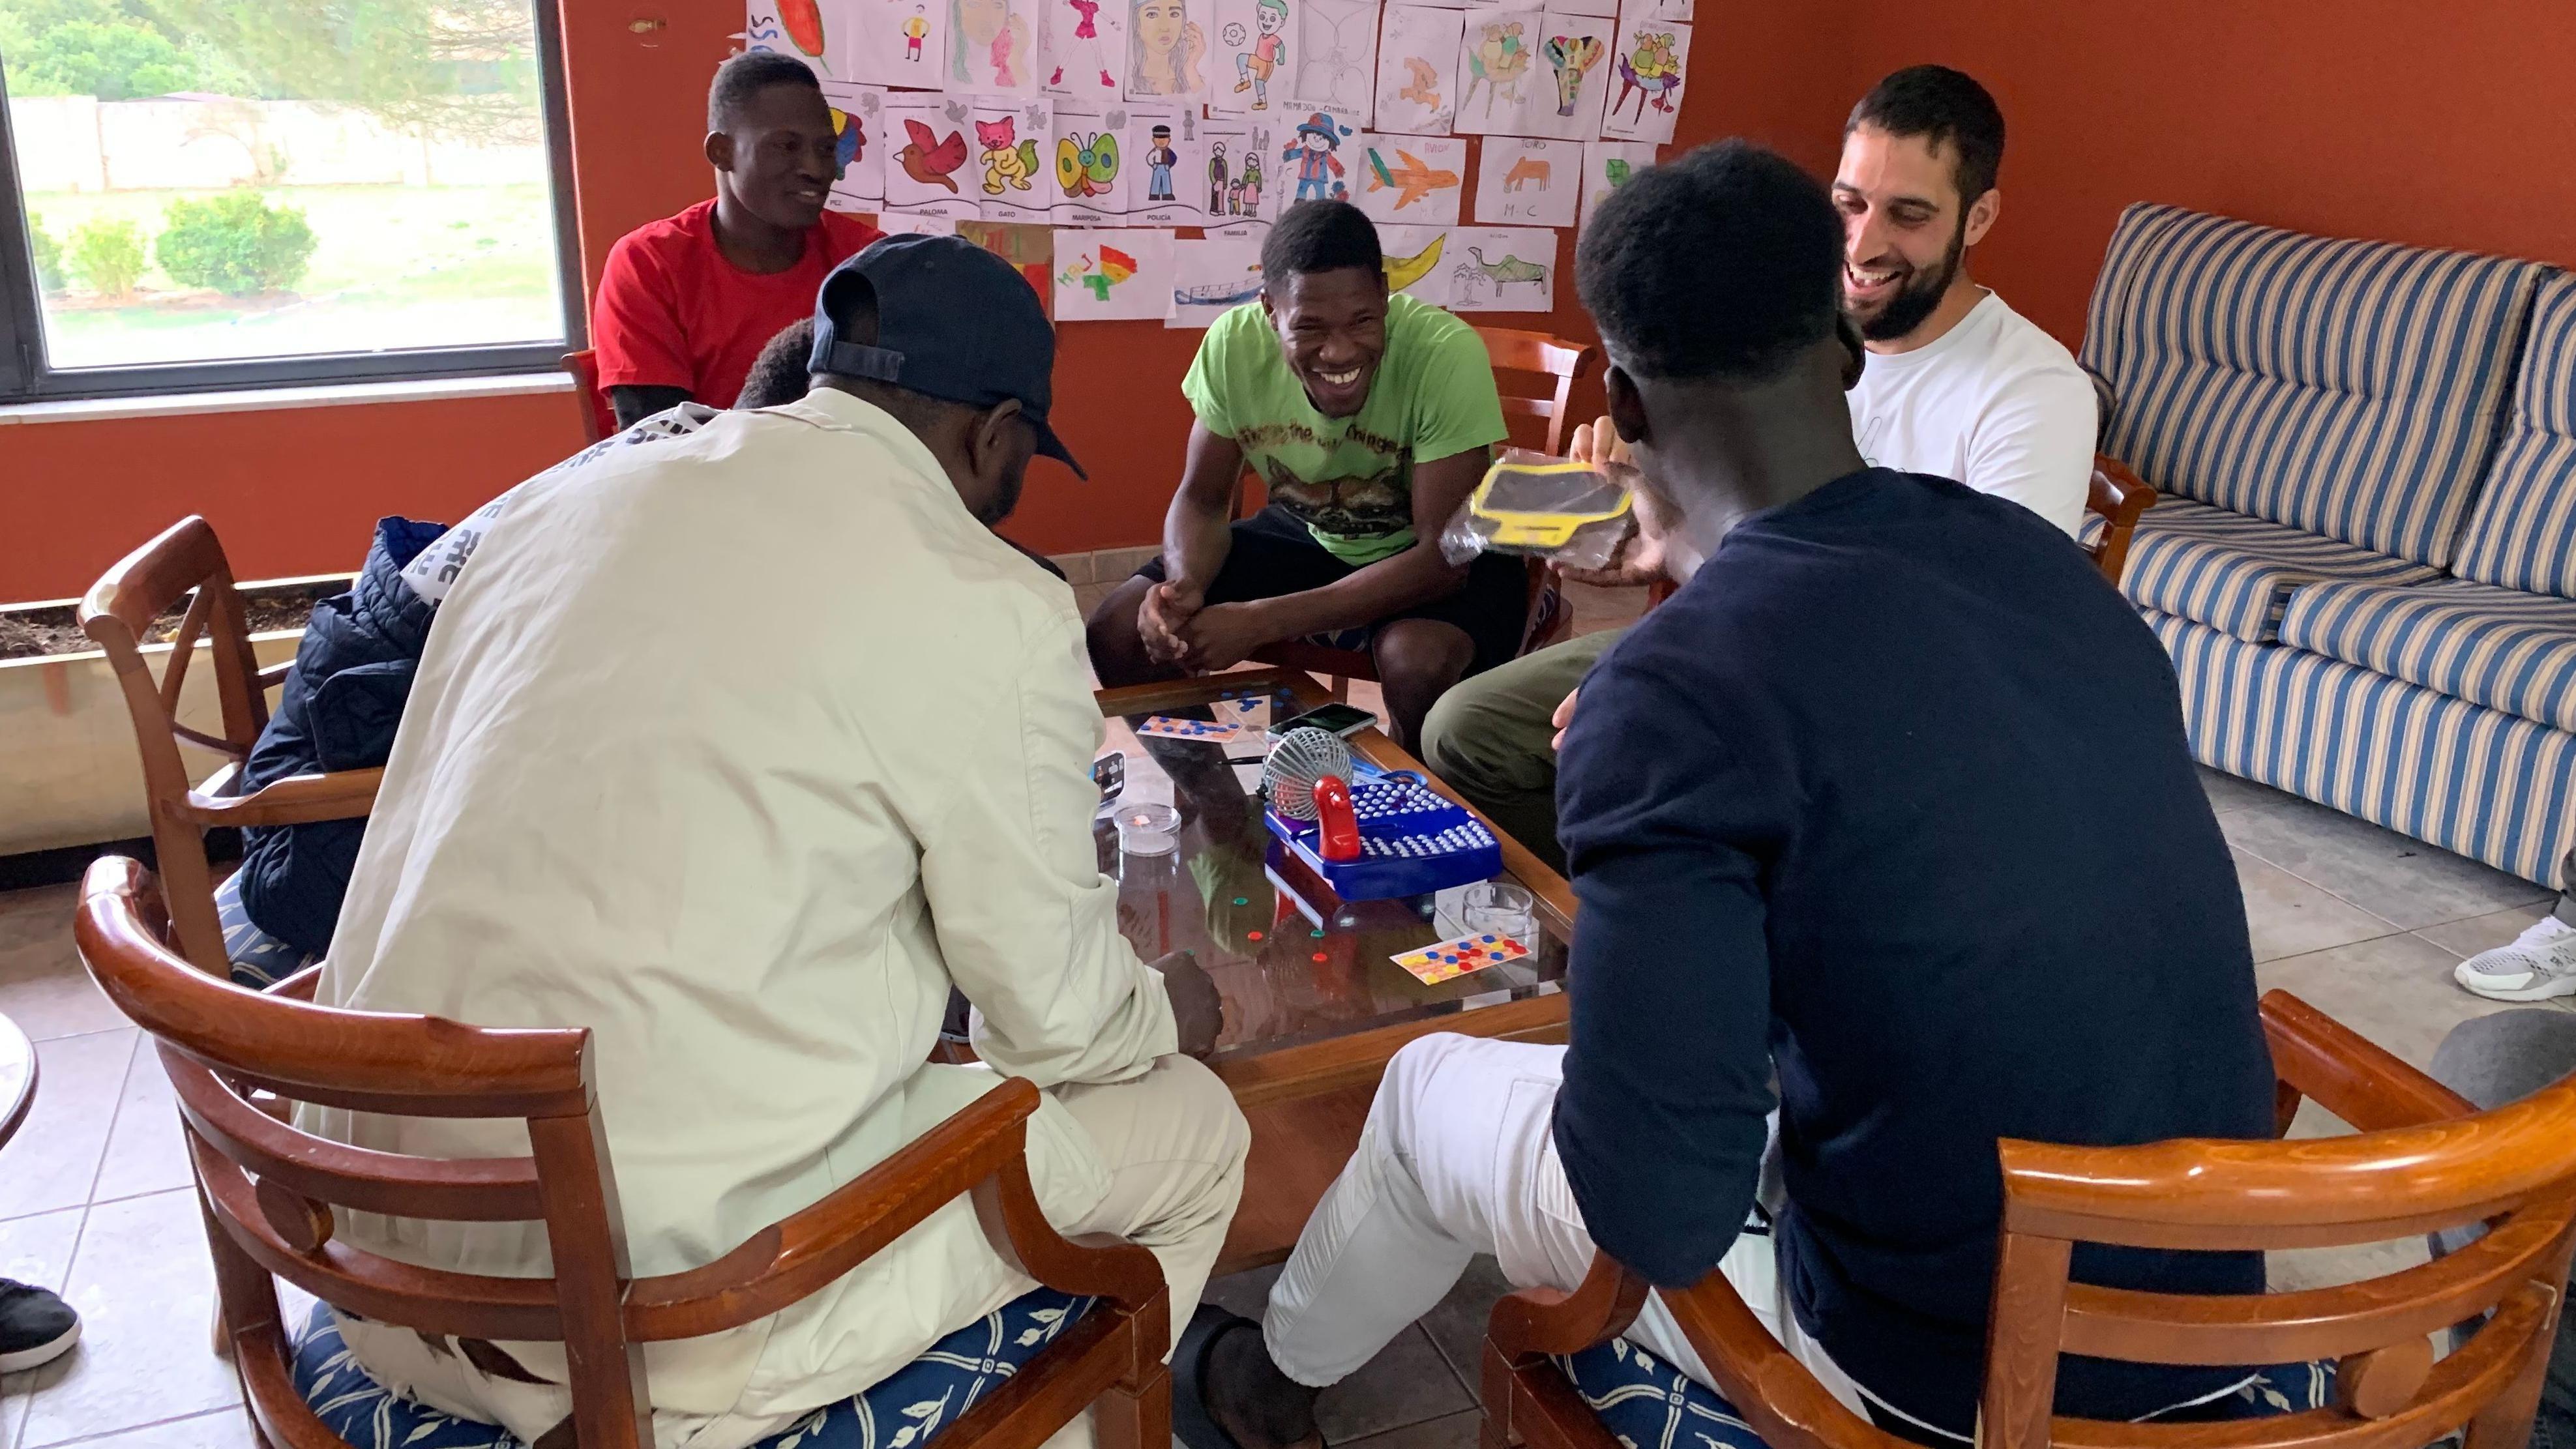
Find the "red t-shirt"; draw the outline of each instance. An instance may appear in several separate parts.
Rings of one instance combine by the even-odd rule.
[[[784,327],[813,313],[817,292],[830,269],[884,235],[879,229],[855,217],[828,211],[809,235],[804,256],[786,271],[766,275],[744,271],[723,256],[713,232],[713,199],[632,231],[612,246],[593,306],[592,335],[601,386],[661,386],[685,388],[694,400],[714,406],[732,406],[762,348]]]

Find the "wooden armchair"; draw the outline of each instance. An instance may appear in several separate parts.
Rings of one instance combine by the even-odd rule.
[[[2277,1123],[2284,1130],[2304,1095],[2361,1130],[2355,1136],[2275,1142],[2180,1141],[2106,1150],[2003,1141],[2004,1212],[1981,1408],[1981,1442],[1996,1449],[2039,1449],[2050,1444],[2185,1449],[2415,1449],[2465,1425],[2467,1449],[2519,1449],[2528,1437],[2554,1338],[2576,1214],[2576,1077],[2486,1114],[2288,993],[2273,991],[2261,1005],[2277,1073]],[[1610,1437],[1548,1355],[1581,1352],[1623,1332],[1642,1304],[1647,1285],[1604,1255],[1573,1294],[1529,1289],[1504,1298],[1492,1313],[1484,1364],[1487,1446],[1525,1443],[1537,1449],[1616,1449]],[[2069,1256],[2076,1241],[2181,1249],[2268,1250],[2376,1242],[2481,1221],[2491,1230],[2468,1248],[2420,1267],[2340,1287],[2249,1296],[2199,1297],[2123,1291],[2068,1283]],[[2261,1366],[2329,1358],[2339,1362],[2333,1407],[2223,1424],[2125,1424],[2052,1417],[2058,1355],[2067,1353],[2151,1363]],[[1904,1449],[1905,1443],[1848,1410],[1775,1340],[1723,1278],[1716,1274],[1665,1302],[1720,1392],[1773,1449]],[[2436,1365],[2427,1335],[2492,1312],[2463,1347]]]
[[[205,831],[220,827],[281,826],[367,815],[383,773],[377,769],[301,775],[275,781],[247,796],[233,796],[234,779],[270,718],[265,691],[282,683],[292,665],[257,668],[242,603],[219,540],[204,519],[191,515],[124,558],[94,583],[77,608],[85,633],[103,648],[123,690],[138,739],[158,868],[166,886],[170,940],[190,963],[215,976],[229,975],[229,960],[214,898],[215,879],[204,848]],[[212,736],[178,722],[181,690],[201,637],[212,655],[222,733]],[[157,683],[142,654],[152,621],[194,591]],[[230,759],[199,789],[192,789],[178,747],[183,742]]]
[[[1532,331],[1480,327],[1474,329],[1486,345],[1496,377],[1511,445],[1562,456],[1572,421],[1571,401],[1574,385],[1599,367],[1601,349]],[[1346,700],[1349,679],[1376,680],[1374,661],[1368,651],[1339,649],[1299,639],[1264,646],[1249,657],[1257,662],[1298,669],[1325,678],[1334,701]],[[1531,559],[1522,653],[1558,642],[1571,633],[1572,618],[1562,605],[1561,584],[1550,565]],[[1242,513],[1243,491],[1238,484],[1236,511]]]
[[[2084,547],[2114,587],[2119,586],[2140,516],[2155,504],[2159,495],[2122,462],[2097,453],[2089,484],[2087,511],[2102,517],[2107,524],[2100,537]]]
[[[1045,1220],[1027,1177],[1024,1128],[1040,1097],[1028,1081],[1011,1079],[857,1179],[694,1271],[637,1279],[628,1271],[617,1191],[593,1094],[587,1029],[489,1030],[424,1016],[351,1012],[309,1004],[318,967],[262,995],[204,977],[163,947],[161,907],[148,874],[134,861],[110,857],[91,866],[74,927],[78,949],[99,987],[154,1040],[175,1088],[201,1191],[224,1323],[263,1442],[293,1449],[347,1449],[308,1408],[292,1380],[293,1347],[271,1274],[370,1319],[461,1339],[559,1341],[567,1345],[575,1438],[587,1449],[639,1449],[654,1442],[641,1344],[720,1332],[773,1314],[841,1277],[952,1199],[970,1193],[995,1249],[1048,1287],[1107,1299],[942,1432],[941,1449],[1030,1449],[1098,1399],[1098,1426],[1113,1449],[1164,1449],[1169,1440],[1169,1307],[1158,1263],[1146,1249],[1115,1241],[1062,1239]],[[438,1221],[543,1222],[557,1275],[549,1279],[495,1277],[415,1267],[334,1239],[336,1209]],[[525,1119],[531,1156],[477,1160],[422,1159],[357,1148],[301,1133],[286,1118],[292,1101],[395,1116]]]
[[[600,384],[595,350],[585,349],[564,354],[560,364],[573,380],[582,418],[585,441],[595,443],[620,432],[612,403]]]

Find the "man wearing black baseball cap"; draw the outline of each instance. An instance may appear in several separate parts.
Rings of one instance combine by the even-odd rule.
[[[585,1026],[635,1274],[691,1270],[846,1185],[1013,1074],[1045,1088],[1026,1154],[1040,1202],[1065,1232],[1112,1232],[1155,1251],[1182,1323],[1214,1264],[1239,1195],[1249,1133],[1228,1092],[1200,1062],[1220,1027],[1215,988],[1186,956],[1145,965],[1117,929],[1115,887],[1096,870],[1090,765],[1102,736],[1070,593],[994,535],[1035,453],[1071,462],[1048,424],[1053,333],[1029,285],[1003,260],[956,239],[901,236],[840,264],[820,288],[807,396],[644,446],[605,450],[522,486],[455,579],[427,644],[316,999],[506,1026]],[[938,1214],[842,1278],[766,1321],[645,1350],[660,1440],[736,1449],[863,1389],[1031,1286],[962,1209]],[[570,1412],[560,1346],[500,1343],[510,1363],[443,1352],[403,1328],[344,1316],[343,1341],[378,1382],[537,1442]],[[508,1125],[313,1112],[308,1129],[378,1149],[467,1158],[526,1151]],[[397,1251],[427,1267],[541,1275],[546,1249],[519,1224],[406,1226]],[[924,1063],[953,988],[974,1003],[980,1069]]]

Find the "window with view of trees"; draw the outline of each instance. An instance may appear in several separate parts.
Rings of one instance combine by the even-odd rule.
[[[0,189],[17,215],[0,214],[0,301],[14,355],[0,359],[0,395],[33,396],[498,370],[550,363],[579,325],[566,307],[565,212],[556,193],[551,18],[541,0],[0,0],[0,82],[6,82],[8,146],[0,154]]]

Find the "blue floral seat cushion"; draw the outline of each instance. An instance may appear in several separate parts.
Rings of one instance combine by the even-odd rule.
[[[264,931],[249,919],[240,897],[240,876],[237,871],[216,887],[215,898],[233,983],[254,990],[262,990],[322,959]]]
[[[1767,1449],[1767,1445],[1724,1397],[1622,1338],[1555,1360],[1604,1426],[1626,1449]],[[2235,1392],[2243,1402],[2237,1417],[2258,1417],[2324,1407],[2331,1402],[2334,1376],[2332,1364],[2299,1364],[2261,1370]]]
[[[1091,1309],[1097,1300],[1041,1288],[944,1337],[919,1357],[859,1396],[818,1409],[759,1445],[757,1449],[922,1449],[933,1437],[1009,1378]],[[526,1449],[516,1438],[496,1426],[457,1418],[393,1395],[369,1378],[344,1345],[337,1321],[328,1306],[317,1304],[294,1354],[293,1379],[302,1397],[329,1429],[357,1449]]]

